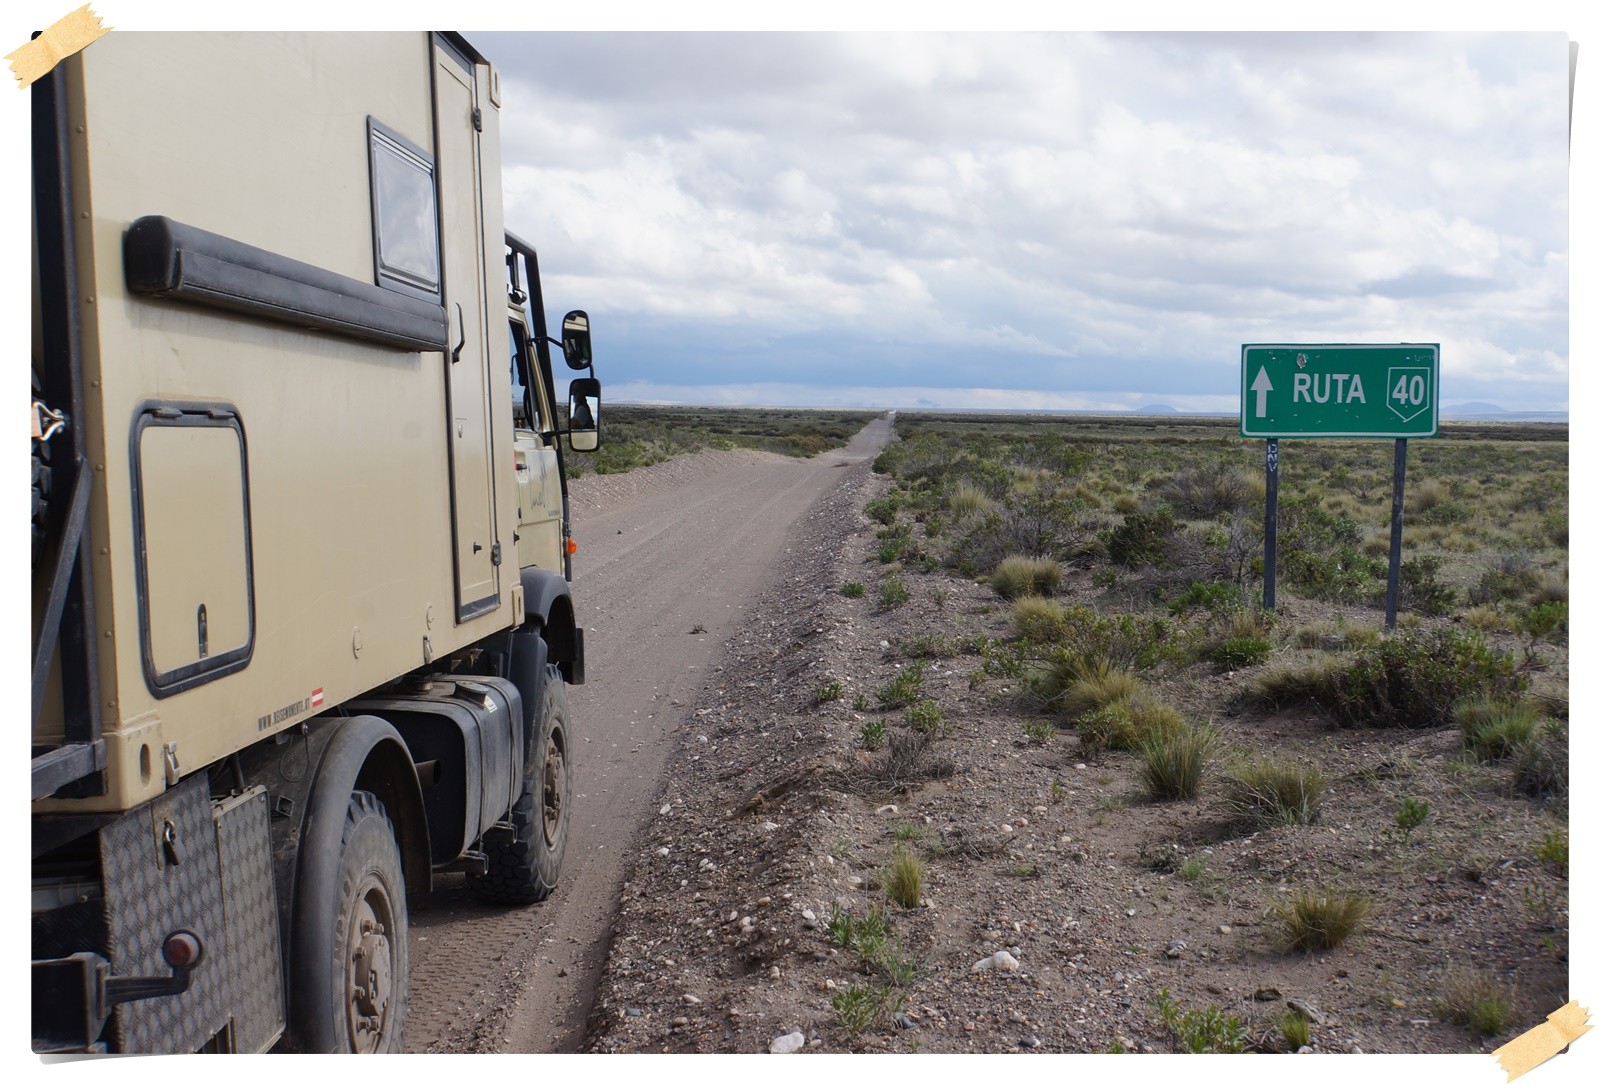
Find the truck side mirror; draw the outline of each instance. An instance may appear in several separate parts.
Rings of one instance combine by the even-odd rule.
[[[568,435],[570,448],[575,451],[593,451],[598,447],[601,398],[601,386],[599,380],[594,378],[576,378],[569,385],[568,416]]]
[[[579,370],[592,368],[592,353],[589,329],[589,319],[585,311],[575,310],[567,313],[562,321],[562,345],[566,363],[571,369]]]

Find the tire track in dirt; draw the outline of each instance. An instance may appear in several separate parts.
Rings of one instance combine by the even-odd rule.
[[[621,885],[631,865],[632,841],[651,817],[663,767],[706,672],[769,579],[796,522],[843,477],[839,468],[874,457],[893,431],[887,417],[870,423],[845,449],[803,461],[762,453],[709,453],[628,474],[574,481],[574,533],[582,547],[574,560],[574,601],[586,633],[588,684],[569,690],[575,743],[574,811],[561,883],[549,902],[517,910],[477,904],[459,875],[445,876],[434,894],[412,902],[411,985],[407,1050],[438,1052],[570,1052],[582,1049],[584,1023],[605,958]]]

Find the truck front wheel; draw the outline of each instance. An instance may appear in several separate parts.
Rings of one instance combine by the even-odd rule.
[[[305,1037],[302,1049],[338,1053],[401,1053],[407,1000],[408,954],[408,917],[400,854],[391,822],[381,801],[373,793],[359,789],[350,795],[334,883],[332,951],[324,969],[315,969],[308,989],[297,993],[306,1000],[306,1017],[318,1035]],[[311,915],[301,914],[296,922],[311,923]]]
[[[570,814],[572,768],[565,684],[558,668],[550,663],[545,670],[537,718],[537,733],[524,772],[521,790],[509,816],[515,839],[507,835],[484,844],[489,869],[475,880],[476,889],[485,899],[506,904],[527,904],[545,900],[556,886],[566,844]]]

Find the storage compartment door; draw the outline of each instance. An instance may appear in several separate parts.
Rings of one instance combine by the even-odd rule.
[[[245,444],[242,424],[230,407],[160,406],[147,407],[137,418],[133,440],[135,526],[142,658],[146,682],[154,696],[165,697],[247,666],[254,641],[253,585]]]

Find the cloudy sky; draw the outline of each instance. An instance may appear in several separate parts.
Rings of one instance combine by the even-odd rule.
[[[1240,344],[1248,342],[1441,342],[1443,405],[1486,400],[1514,410],[1568,408],[1568,61],[1566,33],[1130,33],[467,33],[502,70],[507,224],[539,247],[550,309],[588,308],[608,399],[703,403],[1117,409],[1161,403],[1188,410],[1236,411]]]

